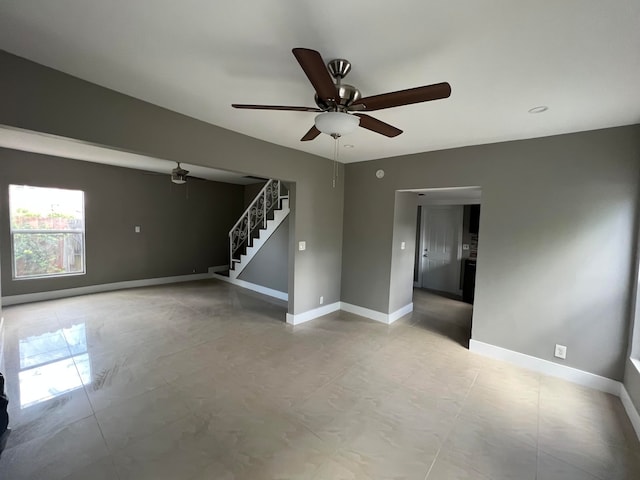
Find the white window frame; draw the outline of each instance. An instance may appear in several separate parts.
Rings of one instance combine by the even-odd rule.
[[[63,190],[72,191],[78,191],[82,193],[82,229],[69,229],[65,230],[57,229],[14,229],[11,220],[11,211],[9,211],[10,221],[10,235],[12,266],[12,279],[19,281],[49,278],[77,276],[86,274],[86,244],[85,233],[86,227],[85,220],[85,193],[83,190],[55,187],[46,187],[31,185],[22,185],[12,184],[8,186],[22,186],[34,188]],[[17,276],[17,270],[15,250],[15,234],[82,234],[82,272],[76,272],[56,273],[24,276]],[[9,193],[9,206],[11,210],[11,197]]]

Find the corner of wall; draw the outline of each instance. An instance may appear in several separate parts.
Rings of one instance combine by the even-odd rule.
[[[292,325],[298,325],[339,310],[340,310],[340,302],[337,302],[317,308],[298,314],[294,314],[286,313],[286,323]]]

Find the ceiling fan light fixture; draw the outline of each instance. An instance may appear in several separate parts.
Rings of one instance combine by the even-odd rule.
[[[171,181],[176,184],[182,184],[186,183],[186,175],[178,173],[173,173],[171,177]]]
[[[315,116],[315,127],[321,132],[333,136],[342,136],[350,133],[354,131],[358,128],[361,119],[357,116],[341,112],[325,112]]]

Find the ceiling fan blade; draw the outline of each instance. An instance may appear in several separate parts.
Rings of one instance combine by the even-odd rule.
[[[232,104],[232,108],[243,109],[270,110],[289,111],[312,112],[321,112],[320,108],[310,107],[289,106],[271,105],[264,105],[242,104]]]
[[[310,127],[312,128],[301,138],[301,141],[309,141],[315,139],[321,132],[314,126]]]
[[[294,48],[292,51],[317,93],[319,98],[325,101],[335,101],[337,97],[337,93],[336,88],[321,56],[318,51],[304,48]]]
[[[446,82],[383,94],[363,98],[353,103],[351,110],[357,111],[361,109],[360,105],[363,105],[365,111],[371,111],[418,103],[446,98],[450,96],[451,92],[451,86]]]
[[[375,118],[368,115],[358,113],[354,115],[360,116],[360,127],[364,128],[388,137],[395,137],[403,133],[403,131],[393,126]]]

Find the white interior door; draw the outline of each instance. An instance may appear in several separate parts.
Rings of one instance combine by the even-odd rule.
[[[447,205],[445,206],[423,206],[423,212],[422,273],[422,287],[455,294],[460,294],[460,276],[462,249],[462,235],[463,205]]]

